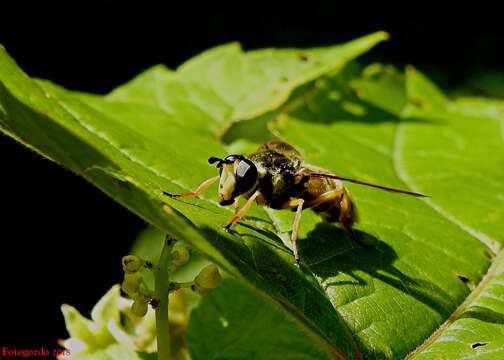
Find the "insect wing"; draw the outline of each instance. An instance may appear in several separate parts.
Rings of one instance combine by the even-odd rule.
[[[419,197],[429,197],[423,194],[405,190],[394,188],[372,183],[357,179],[340,176],[330,173],[307,173],[306,176],[313,177],[324,178],[328,178],[340,180],[354,183],[375,188],[387,191],[392,192],[408,195]]]

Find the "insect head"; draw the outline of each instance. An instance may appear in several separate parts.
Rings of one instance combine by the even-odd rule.
[[[258,173],[256,165],[251,161],[243,156],[239,155],[230,155],[222,159],[215,157],[210,157],[207,161],[211,164],[217,163],[217,168],[219,168],[220,181],[219,184],[219,205],[229,205],[233,203],[236,197],[252,190],[257,183],[258,177]]]

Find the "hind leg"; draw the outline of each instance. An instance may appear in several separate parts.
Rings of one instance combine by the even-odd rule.
[[[371,247],[358,238],[353,230],[353,224],[357,221],[357,216],[354,204],[347,190],[344,188],[331,190],[305,203],[304,208],[312,207],[314,211],[318,213],[324,220],[331,222],[339,222],[345,232],[352,241],[364,248],[369,248]]]
[[[342,188],[329,191],[310,201],[305,203],[305,207],[313,207],[316,212],[326,220],[331,222],[335,221],[339,222],[343,229],[351,240],[362,247],[369,248],[363,241],[358,238],[353,230],[353,225],[357,218],[354,204],[346,188]],[[324,203],[329,205],[322,209],[319,207],[324,207]]]
[[[294,198],[282,204],[281,209],[289,209],[296,208],[296,213],[294,221],[292,226],[291,241],[291,249],[295,258],[296,264],[299,268],[301,262],[298,250],[298,237],[299,229],[303,207],[304,201],[302,198]]]
[[[298,199],[295,219],[293,223],[292,230],[291,238],[291,242],[293,246],[293,251],[296,263],[299,268],[300,265],[300,257],[298,251],[298,236],[299,228],[303,206],[304,200],[302,199]]]
[[[342,227],[350,238],[357,244],[364,248],[371,248],[371,247],[358,238],[353,230],[353,225],[356,220],[356,213],[354,205],[347,190],[344,190],[339,201],[340,212],[338,220]]]

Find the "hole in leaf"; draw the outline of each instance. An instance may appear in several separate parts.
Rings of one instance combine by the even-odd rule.
[[[470,279],[466,276],[461,274],[457,274],[457,276],[464,284],[468,284],[470,281]]]
[[[478,347],[485,346],[489,343],[487,342],[478,342],[471,344],[471,348],[474,349]]]
[[[219,316],[219,320],[221,324],[221,325],[223,328],[227,328],[229,325],[229,323],[227,319],[221,316],[220,318]]]

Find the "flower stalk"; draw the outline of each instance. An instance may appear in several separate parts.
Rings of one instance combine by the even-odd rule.
[[[148,260],[140,258],[136,255],[128,255],[123,257],[122,262],[124,273],[124,279],[121,288],[133,301],[130,312],[139,317],[147,315],[149,303],[155,312],[157,351],[158,359],[163,360],[171,359],[171,335],[169,321],[169,295],[177,290],[188,288],[202,296],[206,296],[220,283],[221,277],[216,265],[210,264],[201,269],[193,281],[185,282],[174,282],[171,278],[177,268],[186,264],[190,256],[188,249],[183,244],[177,243],[176,239],[167,234],[158,263],[154,264]],[[144,281],[142,272],[145,268],[154,274],[154,290],[150,289]]]
[[[160,360],[169,360],[171,357],[170,330],[169,325],[169,315],[168,311],[169,297],[170,273],[171,263],[171,253],[176,240],[167,234],[159,261],[157,271],[154,272],[155,282],[154,298],[155,298],[157,302],[155,307],[156,317],[156,328],[158,359]]]

